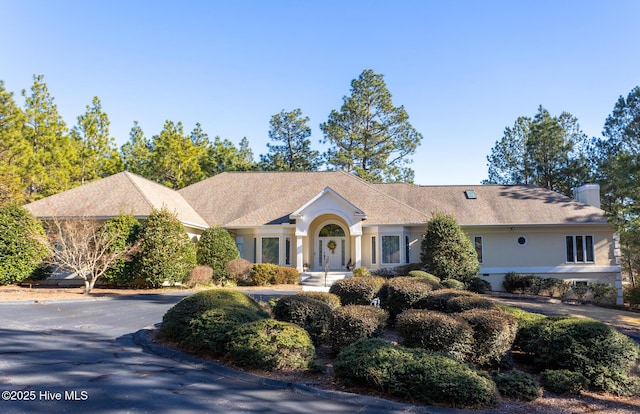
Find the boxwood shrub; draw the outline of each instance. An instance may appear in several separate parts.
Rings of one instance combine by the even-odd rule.
[[[461,360],[465,359],[472,349],[473,341],[473,331],[470,325],[464,320],[443,313],[424,310],[409,309],[397,316],[396,323],[396,328],[403,339],[403,345],[412,348],[421,348],[432,351],[445,353]]]
[[[361,339],[371,338],[380,334],[385,327],[388,319],[388,313],[382,309],[366,305],[348,305],[334,309],[329,332],[329,341],[334,352],[337,352],[345,346],[353,343]]]
[[[228,345],[228,357],[239,366],[251,368],[271,370],[290,370],[307,368],[315,355],[315,348],[307,331],[297,325],[272,319],[264,319],[259,321],[249,323],[238,326],[231,332],[231,339]]]
[[[430,404],[446,404],[458,407],[479,408],[495,405],[497,401],[497,391],[493,381],[467,364],[440,354],[436,354],[420,349],[412,349],[395,345],[381,339],[375,338],[359,341],[344,348],[338,355],[334,363],[334,372],[337,379],[349,386],[363,386],[384,392],[402,398],[408,398]]]
[[[588,387],[589,382],[582,374],[564,369],[562,370],[546,370],[541,373],[540,378],[541,383],[544,388],[556,394],[576,394]]]
[[[302,296],[311,298],[317,300],[321,301],[327,305],[333,310],[341,306],[340,298],[336,295],[331,293],[319,291],[304,291],[297,293],[297,296]]]
[[[534,401],[542,396],[542,391],[539,385],[536,381],[530,374],[517,370],[504,373],[497,373],[493,375],[493,379],[501,395],[511,398],[526,401]]]
[[[331,308],[326,304],[319,300],[304,296],[296,295],[282,297],[273,308],[273,314],[276,320],[294,323],[303,328],[309,333],[315,344],[323,342],[328,331],[331,322],[332,312]]]
[[[413,307],[414,304],[427,296],[431,291],[440,287],[439,285],[427,279],[411,277],[397,277],[389,280],[385,283],[386,289],[385,299],[382,303],[383,307],[388,310],[391,318],[393,319],[402,312]]]
[[[416,301],[412,306],[413,308],[420,309],[435,310],[433,311],[447,312],[448,308],[447,304],[450,299],[457,297],[478,297],[478,295],[468,291],[453,289],[440,289],[429,292],[423,297]]]
[[[203,350],[208,347],[214,353],[220,352],[227,338],[228,331],[237,324],[264,318],[269,316],[257,302],[245,294],[240,292],[223,289],[215,289],[196,293],[183,299],[165,313],[159,332],[160,336],[179,345],[184,348],[196,350]]]
[[[354,277],[338,280],[330,287],[329,292],[339,296],[342,306],[351,305],[370,305],[372,300],[377,296],[380,289],[385,282],[385,279],[377,276],[363,276],[361,277]]]
[[[450,312],[462,312],[473,309],[497,309],[494,303],[489,300],[482,297],[476,296],[467,296],[459,295],[450,298],[446,303],[447,311]]]
[[[518,323],[515,318],[505,313],[498,310],[476,309],[458,314],[472,327],[474,340],[471,354],[469,359],[474,363],[480,365],[497,365],[511,349],[516,337],[518,330]]]

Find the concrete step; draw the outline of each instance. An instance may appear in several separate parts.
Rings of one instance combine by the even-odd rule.
[[[333,271],[327,273],[325,279],[325,272],[305,272],[300,275],[301,284],[303,287],[329,287],[338,280],[353,276],[353,272],[341,271]]]

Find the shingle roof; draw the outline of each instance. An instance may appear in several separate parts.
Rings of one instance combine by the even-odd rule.
[[[178,192],[134,174],[127,172],[122,172],[25,205],[26,209],[38,218],[81,218],[88,217],[102,219],[112,217],[122,213],[131,214],[137,217],[147,217],[154,208],[158,209],[164,206],[171,212],[177,213],[177,218],[184,224],[202,228],[208,227],[207,223],[184,199]]]

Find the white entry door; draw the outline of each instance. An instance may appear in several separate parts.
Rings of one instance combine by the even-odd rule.
[[[346,250],[346,238],[342,237],[318,237],[318,262],[316,264],[320,270],[324,270],[328,260],[329,270],[339,270],[344,269],[346,264],[345,260]]]

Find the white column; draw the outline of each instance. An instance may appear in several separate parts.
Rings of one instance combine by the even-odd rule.
[[[361,239],[362,235],[356,235],[355,238],[355,267],[361,267],[362,265],[362,258]]]
[[[301,236],[297,236],[296,239],[296,267],[299,272],[303,272],[303,259],[303,237]]]

